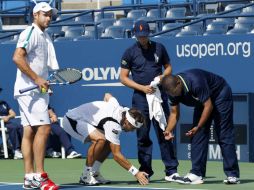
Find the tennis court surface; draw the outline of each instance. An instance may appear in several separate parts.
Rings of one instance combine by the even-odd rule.
[[[162,162],[159,160],[153,160],[153,168],[156,173],[152,176],[150,184],[146,186],[140,186],[132,175],[120,167],[114,160],[110,159],[106,160],[106,161],[101,168],[101,172],[104,177],[112,181],[112,183],[108,185],[95,186],[91,187],[83,186],[78,183],[79,179],[84,167],[85,159],[68,159],[64,160],[60,159],[46,159],[45,162],[46,170],[53,181],[60,185],[60,189],[73,190],[87,189],[90,190],[134,190],[132,189],[145,190],[165,189],[172,190],[187,190],[189,189],[202,190],[254,190],[254,163],[246,163],[240,162],[241,178],[241,184],[235,185],[226,185],[222,183],[225,176],[222,169],[222,162],[208,162],[207,169],[207,176],[205,179],[205,183],[201,185],[183,185],[175,183],[169,183],[164,180],[164,168]],[[2,159],[0,162],[0,190],[17,190],[22,189],[23,177],[23,160],[8,160]],[[190,166],[190,161],[179,161],[179,169],[178,171],[180,175],[184,175],[189,172]],[[138,166],[137,160],[130,160],[134,165]]]

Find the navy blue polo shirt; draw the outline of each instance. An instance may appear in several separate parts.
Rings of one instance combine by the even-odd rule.
[[[149,85],[151,81],[153,81],[155,77],[161,75],[162,71],[163,65],[167,64],[170,62],[168,54],[165,48],[162,44],[156,42],[150,41],[150,44],[148,49],[143,49],[139,44],[138,42],[133,45],[126,50],[123,55],[121,61],[121,68],[129,69],[131,72],[132,76],[132,80],[142,85]]]
[[[149,49],[143,49],[139,43],[137,42],[126,50],[123,55],[121,61],[121,67],[126,69],[131,70],[132,80],[139,84],[144,85],[150,85],[151,81],[156,77],[162,74],[163,70],[163,66],[170,63],[170,60],[167,52],[164,46],[157,42],[149,41]],[[133,106],[142,110],[148,110],[148,105],[145,93],[134,89],[134,94],[132,100]],[[162,94],[162,99],[166,100],[167,98],[166,94]]]
[[[8,104],[9,103],[4,102],[6,101],[1,101],[0,99],[0,116],[5,116],[9,115],[9,110],[11,109]]]
[[[210,98],[211,98],[212,102],[214,102],[218,97],[219,96],[222,89],[227,83],[222,77],[210,72],[198,69],[190,69],[192,70],[187,70],[178,74],[184,85],[184,89],[181,96],[175,97],[171,97],[169,96],[170,101],[171,101],[170,105],[176,105],[180,103],[180,102],[188,106],[194,107],[197,106],[201,105]]]

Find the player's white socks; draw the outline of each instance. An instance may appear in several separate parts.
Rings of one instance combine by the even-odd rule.
[[[30,179],[28,180],[32,180],[35,174],[36,173],[27,173],[26,175],[25,173],[25,178]]]
[[[95,172],[99,172],[100,168],[100,167],[102,163],[98,161],[95,161],[92,167],[89,167],[85,166],[84,169],[84,173],[83,171],[84,175],[86,173],[93,172],[91,171]]]
[[[84,174],[94,171],[92,169],[92,167],[89,167],[85,166],[84,169],[83,175]]]
[[[100,169],[100,167],[102,163],[98,161],[95,161],[92,168],[94,170],[92,171],[98,172]]]

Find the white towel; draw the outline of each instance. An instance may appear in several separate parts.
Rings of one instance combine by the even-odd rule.
[[[150,84],[150,86],[154,87],[156,90],[153,94],[146,94],[146,96],[149,108],[149,116],[150,120],[154,117],[156,121],[160,122],[159,123],[160,128],[161,128],[164,132],[167,125],[167,123],[165,115],[163,109],[161,105],[162,102],[161,95],[160,91],[157,85],[159,84],[160,80],[160,78],[159,77],[155,77],[153,81]]]
[[[48,66],[51,70],[55,70],[59,69],[59,66],[57,61],[56,56],[55,50],[51,39],[50,38],[48,34],[46,34],[46,40],[48,44]]]

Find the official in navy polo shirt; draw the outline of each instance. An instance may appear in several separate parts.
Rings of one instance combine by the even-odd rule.
[[[166,175],[165,180],[170,181],[176,181],[179,176],[177,172],[178,161],[177,160],[172,142],[164,140],[163,130],[159,127],[159,123],[153,118],[151,121],[149,118],[149,112],[148,103],[146,98],[146,94],[151,94],[155,92],[154,88],[149,85],[158,75],[161,78],[166,75],[170,75],[172,70],[169,57],[165,47],[161,44],[150,40],[149,35],[150,31],[149,24],[143,20],[139,20],[134,25],[133,31],[137,41],[123,53],[121,61],[121,68],[120,77],[121,81],[124,85],[134,89],[132,100],[132,106],[142,111],[142,112],[146,119],[146,127],[143,127],[137,130],[138,150],[138,158],[140,165],[140,170],[145,172],[152,176],[154,172],[152,169],[152,149],[153,143],[149,136],[151,122],[153,124],[159,143],[162,160],[165,166],[165,171]],[[167,95],[163,92],[162,95],[163,102],[162,104],[165,116],[168,117],[169,113],[169,108],[167,102]],[[131,73],[131,79],[130,76],[130,71]]]
[[[188,184],[199,184],[204,182],[203,178],[205,175],[207,159],[209,137],[210,127],[213,120],[214,124],[214,128],[216,132],[223,157],[223,169],[227,177],[223,182],[227,184],[235,184],[240,183],[239,176],[239,169],[235,145],[235,138],[233,122],[233,107],[232,92],[230,87],[222,77],[210,72],[199,69],[190,69],[182,72],[176,75],[167,76],[162,79],[162,85],[163,89],[169,96],[171,104],[170,117],[169,115],[168,124],[165,134],[165,138],[169,140],[173,138],[172,130],[175,128],[180,114],[179,104],[182,103],[188,106],[194,107],[193,126],[185,135],[191,138],[191,154],[192,168],[189,173],[184,178],[183,183]]]

